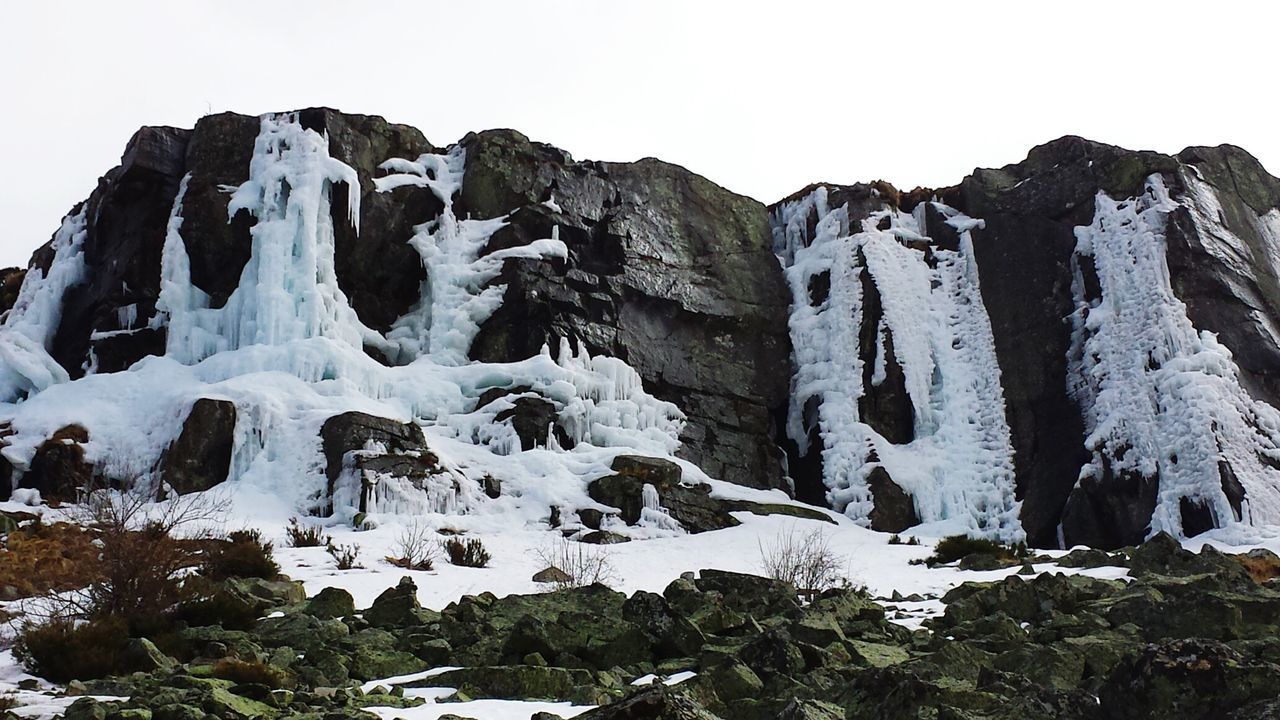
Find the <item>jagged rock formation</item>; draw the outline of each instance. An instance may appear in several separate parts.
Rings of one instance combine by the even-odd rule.
[[[49,395],[107,397],[107,383],[70,383],[113,373],[136,403],[150,382],[170,383],[138,441],[121,429],[127,414],[83,421],[93,443],[72,442],[78,471],[120,480],[169,477],[175,491],[205,489],[225,477],[253,476],[259,458],[285,458],[304,476],[311,506],[367,510],[463,508],[506,485],[490,468],[437,466],[433,447],[450,441],[482,446],[501,456],[583,446],[681,458],[712,477],[825,503],[876,529],[899,531],[918,525],[1046,544],[1133,544],[1159,529],[1189,535],[1216,528],[1280,523],[1280,183],[1238,147],[1191,148],[1175,156],[1139,153],[1068,137],[1034,149],[1024,163],[975,172],[953,188],[900,193],[888,184],[812,186],[768,209],[669,163],[587,163],[509,130],[475,133],[448,147],[435,147],[416,130],[373,117],[313,109],[262,118],[226,114],[203,117],[194,129],[142,128],[121,159],[25,270],[0,270],[0,388],[7,483],[65,494],[76,481],[45,477],[51,436],[83,420]],[[386,414],[350,427],[427,428],[408,445],[324,422],[374,411]],[[299,380],[284,405],[270,401],[266,384],[236,383],[243,374],[274,372]],[[592,512],[583,487],[577,504]]]

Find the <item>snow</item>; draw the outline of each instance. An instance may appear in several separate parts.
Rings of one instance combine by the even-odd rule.
[[[1076,229],[1073,332],[1069,361],[1069,390],[1083,409],[1091,462],[1081,469],[1081,477],[1105,477],[1105,461],[1114,474],[1129,473],[1160,480],[1157,501],[1150,531],[1182,535],[1181,500],[1186,499],[1209,508],[1219,529],[1250,538],[1249,527],[1280,524],[1280,471],[1274,465],[1280,458],[1280,413],[1242,389],[1231,353],[1212,333],[1196,330],[1172,288],[1166,259],[1165,230],[1169,215],[1178,207],[1158,174],[1150,176],[1141,197],[1119,201],[1099,192],[1093,224]],[[1244,246],[1233,235],[1209,228],[1205,210],[1220,206],[1209,187],[1192,185],[1189,200],[1202,241],[1225,258]],[[1227,499],[1219,467],[1228,462],[1246,495],[1238,516]],[[1092,260],[1102,297],[1087,298],[1082,258]]]
[[[866,478],[880,464],[913,499],[925,528],[1017,541],[1023,538],[1014,491],[1012,449],[990,326],[980,294],[969,232],[980,224],[941,204],[933,203],[961,237],[958,251],[931,246],[932,265],[916,242],[932,242],[923,235],[923,205],[912,216],[886,207],[853,226],[847,207],[829,208],[827,188],[819,187],[807,196],[779,207],[773,215],[775,248],[792,291],[790,325],[795,369],[786,431],[804,455],[811,451],[804,409],[816,398],[825,483],[833,506],[866,525],[874,503]],[[873,283],[880,295],[883,312],[871,381],[874,386],[886,380],[886,336],[892,335],[894,358],[904,371],[906,389],[914,411],[915,439],[905,445],[892,444],[859,418],[858,400],[865,394],[863,361],[859,354],[864,278]],[[829,296],[815,307],[809,295],[810,282],[822,273],[830,276]],[[817,217],[811,237],[807,223]]]

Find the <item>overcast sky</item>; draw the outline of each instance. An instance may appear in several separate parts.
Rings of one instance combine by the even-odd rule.
[[[735,191],[769,203],[813,181],[853,182],[884,178],[903,188],[954,184],[972,169],[1019,161],[1031,146],[1068,133],[1126,146],[1174,153],[1187,145],[1233,143],[1247,148],[1274,172],[1280,171],[1275,41],[1280,10],[1266,2],[829,2],[606,1],[298,2],[94,2],[7,2],[0,16],[0,212],[0,266],[22,264],[118,159],[131,133],[143,124],[190,127],[202,114],[230,110],[249,114],[324,105],[415,125],[436,145],[449,144],[470,130],[511,126],[584,159],[627,161],[651,155],[683,165]]]

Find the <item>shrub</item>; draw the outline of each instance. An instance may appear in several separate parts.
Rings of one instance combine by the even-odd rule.
[[[330,543],[326,548],[328,553],[334,558],[337,570],[348,570],[361,567],[357,562],[360,550],[360,546],[355,544],[349,545],[338,545]]]
[[[273,556],[273,543],[263,542],[260,532],[256,530],[241,530],[230,533],[226,540],[212,544],[207,552],[201,565],[201,574],[216,581],[235,577],[274,579],[279,573],[279,567]]]
[[[120,617],[100,617],[81,624],[68,617],[58,617],[41,624],[24,624],[18,632],[13,653],[30,672],[55,682],[96,679],[127,671],[124,666],[125,648],[129,638],[128,624]]]
[[[281,669],[260,661],[249,661],[233,658],[224,658],[217,661],[212,668],[212,675],[217,678],[234,682],[238,684],[255,684],[264,685],[273,689],[278,689],[290,684],[289,675]]]
[[[290,519],[286,532],[288,546],[295,548],[328,546],[332,540],[322,528],[312,525],[302,525],[296,517]]]
[[[542,563],[563,571],[568,579],[554,581],[550,583],[555,589],[562,589],[587,586],[595,584],[609,585],[617,580],[616,572],[610,560],[606,546],[585,544],[562,537],[535,552]]]
[[[944,564],[956,561],[971,555],[988,555],[1003,561],[1010,561],[1025,558],[1029,553],[1024,543],[1019,543],[1011,547],[986,539],[973,538],[963,535],[947,536],[939,541],[930,557],[925,559],[924,563],[930,565]]]
[[[390,564],[406,569],[425,571],[432,571],[439,546],[432,530],[424,524],[415,521],[398,534],[395,541],[396,554],[385,558]]]
[[[487,566],[491,557],[479,539],[474,538],[464,541],[457,538],[449,538],[444,544],[445,550],[449,558],[450,563],[459,566],[482,568]]]
[[[759,545],[765,576],[793,584],[800,593],[810,596],[838,585],[842,579],[840,570],[845,561],[830,548],[828,538],[819,529],[802,534],[793,526],[775,537],[772,543]]]
[[[111,616],[125,619],[133,636],[141,636],[162,628],[167,614],[184,596],[180,576],[182,571],[197,564],[196,549],[207,532],[204,527],[220,522],[225,513],[226,499],[210,493],[180,496],[161,502],[152,502],[154,494],[141,487],[138,491],[123,492],[104,489],[88,492],[81,503],[70,511],[72,518],[96,531],[100,554],[99,566],[100,578],[91,584],[86,593],[77,597],[46,597],[55,606],[63,606],[52,614],[75,619],[90,619]],[[187,536],[183,540],[174,536],[180,530]]]
[[[893,545],[900,545],[917,546],[921,544],[918,538],[914,536],[912,536],[904,540],[900,535],[894,534],[888,539],[888,544]]]

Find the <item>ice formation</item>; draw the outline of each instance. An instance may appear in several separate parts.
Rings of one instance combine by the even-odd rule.
[[[568,254],[556,231],[551,238],[537,240],[527,245],[504,249],[481,255],[491,235],[506,224],[504,218],[486,220],[458,219],[453,212],[453,195],[461,189],[466,149],[457,146],[444,155],[425,154],[415,162],[396,158],[383,163],[381,168],[392,173],[375,181],[378,191],[384,192],[406,185],[428,186],[445,207],[439,217],[416,228],[410,243],[420,254],[427,272],[418,303],[395,323],[387,338],[396,345],[391,359],[404,363],[425,355],[442,364],[458,365],[466,363],[469,348],[484,321],[500,306],[506,289],[504,285],[489,283],[500,274],[505,259],[516,257],[533,258],[564,257]]]
[[[1172,288],[1166,258],[1165,228],[1169,214],[1177,208],[1160,175],[1151,175],[1141,197],[1117,201],[1100,192],[1092,225],[1076,228],[1073,331],[1068,387],[1083,409],[1092,461],[1082,469],[1082,478],[1128,473],[1160,480],[1151,532],[1183,533],[1182,499],[1209,509],[1217,526],[1280,524],[1280,412],[1253,398],[1241,387],[1231,353],[1212,333],[1196,330]],[[1220,224],[1221,207],[1212,189],[1189,172],[1184,172],[1188,205],[1205,248],[1221,260],[1248,270],[1248,246]],[[1224,461],[1244,490],[1245,498],[1238,509],[1231,506],[1222,475]]]
[[[638,375],[620,359],[592,356],[565,343],[517,363],[470,363],[466,353],[481,323],[501,304],[504,287],[492,284],[507,257],[564,257],[566,249],[556,236],[484,255],[488,238],[506,221],[458,219],[451,208],[464,171],[465,152],[458,146],[444,154],[386,161],[376,191],[411,183],[430,188],[445,205],[439,217],[416,228],[412,239],[430,276],[418,304],[383,336],[362,324],[336,282],[331,200],[334,185],[348,184],[346,216],[358,232],[360,195],[355,171],[329,155],[327,137],[302,127],[293,113],[262,117],[247,180],[229,194],[228,217],[243,209],[254,217],[251,254],[235,290],[222,308],[211,307],[208,296],[193,284],[181,225],[185,178],[174,202],[163,250],[157,314],[147,324],[168,326],[166,356],[145,358],[123,373],[90,374],[72,383],[46,350],[58,320],[62,291],[83,277],[84,214],[68,218],[54,241],[56,256],[47,276],[34,269],[0,332],[1,388],[10,400],[39,390],[24,402],[0,405],[0,420],[13,424],[3,455],[23,472],[41,441],[63,425],[80,422],[90,432],[85,455],[105,476],[152,482],[158,460],[197,397],[225,398],[237,405],[237,422],[230,474],[238,510],[248,515],[295,513],[314,505],[326,487],[318,428],[328,417],[352,410],[420,424],[442,471],[419,483],[393,476],[340,479],[333,497],[337,517],[349,519],[357,508],[362,480],[373,483],[369,514],[512,512],[514,517],[545,518],[549,505],[590,506],[584,481],[607,473],[610,459],[622,450],[669,457],[677,448],[684,419],[678,408],[646,394]],[[523,452],[509,420],[496,421],[508,398],[478,408],[476,399],[488,388],[525,386],[556,405],[558,426],[575,443],[570,451],[555,445]],[[491,501],[477,488],[485,473],[503,478],[503,497]],[[395,366],[384,366],[364,351],[376,347]]]
[[[934,204],[961,237],[957,251],[930,245],[931,263],[918,243],[930,241],[922,234],[924,205],[909,215],[886,206],[859,221],[851,220],[847,205],[830,208],[827,188],[819,187],[808,195],[780,206],[773,215],[775,248],[792,291],[791,331],[795,369],[786,432],[804,454],[821,451],[827,495],[833,506],[860,523],[867,524],[874,504],[867,477],[879,465],[912,497],[919,520],[967,533],[1015,541],[1024,537],[1018,518],[1011,445],[989,320],[982,304],[969,232],[978,223],[941,204]],[[858,400],[865,394],[859,338],[863,317],[862,277],[865,272],[878,290],[884,310],[871,382],[885,381],[886,334],[892,334],[894,358],[901,367],[914,415],[914,440],[894,445],[859,418]],[[822,448],[809,448],[805,408],[818,399],[817,421]],[[823,274],[830,278],[828,295],[816,306],[810,298],[810,283]],[[817,218],[811,234],[807,224]]]
[[[52,241],[53,259],[47,271],[32,267],[23,283],[14,306],[6,315],[0,329],[0,402],[17,400],[69,379],[67,372],[51,356],[49,351],[61,317],[64,292],[70,287],[83,281],[85,272],[83,245],[86,234],[86,208],[82,206],[78,212],[65,218]]]

